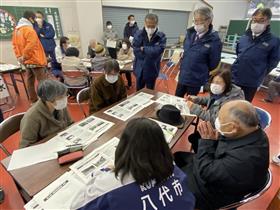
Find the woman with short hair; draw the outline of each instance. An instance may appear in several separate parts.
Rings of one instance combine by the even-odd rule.
[[[73,122],[71,118],[67,109],[67,87],[62,83],[58,81],[52,80],[45,80],[39,83],[37,92],[39,99],[25,114],[21,122],[20,129],[21,138],[20,143],[20,148],[27,147],[49,136],[57,133],[61,130],[66,128]]]
[[[187,177],[178,167],[174,165],[172,154],[166,141],[163,132],[157,123],[147,118],[138,118],[130,120],[121,136],[121,137],[115,153],[115,160],[114,167],[104,168],[97,171],[88,185],[78,193],[77,191],[77,197],[72,204],[71,209],[75,209],[79,208],[85,210],[90,209],[109,210],[107,209],[136,210],[151,209],[164,210],[162,209],[189,210],[194,209],[194,197],[187,187]]]
[[[104,70],[105,74],[96,78],[92,84],[90,89],[89,110],[90,114],[91,114],[100,110],[101,109],[111,105],[116,102],[120,101],[122,99],[127,97],[127,94],[124,82],[119,73],[120,70],[119,65],[117,61],[113,59],[111,59],[105,63]]]

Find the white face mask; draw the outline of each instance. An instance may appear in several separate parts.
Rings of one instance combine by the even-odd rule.
[[[234,132],[225,132],[221,131],[221,127],[222,125],[220,122],[218,116],[215,121],[215,129],[222,135],[226,134],[230,134]],[[222,124],[224,125],[228,124],[230,123],[224,123],[226,124]]]
[[[128,47],[127,44],[122,44],[122,46],[123,50],[127,50]]]
[[[43,19],[40,18],[36,18],[35,20],[38,24],[42,24],[43,23]]]
[[[128,22],[131,24],[129,25],[134,25],[135,24],[135,20]]]
[[[211,83],[210,88],[211,92],[216,95],[219,95],[223,93],[224,91],[224,87],[222,85]]]
[[[203,24],[197,25],[195,23],[194,27],[195,31],[199,34],[203,33],[205,30],[205,26]]]
[[[145,29],[147,33],[149,36],[153,35],[157,28],[149,28],[145,27]]]
[[[112,29],[112,25],[108,25],[107,28],[108,29]]]
[[[66,108],[67,106],[67,101],[68,103],[67,98],[68,97],[64,97],[58,100],[56,100],[56,105],[55,103],[54,107],[56,110],[61,110]]]
[[[266,27],[266,24],[254,23],[251,24],[251,29],[254,35],[255,34],[260,34],[265,31]]]
[[[106,73],[105,78],[107,81],[108,82],[111,84],[115,83],[115,81],[116,83],[118,79],[118,75],[107,75]]]

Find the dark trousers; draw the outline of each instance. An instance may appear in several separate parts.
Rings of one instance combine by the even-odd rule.
[[[116,59],[117,59],[117,52],[116,48],[108,48],[108,51],[111,58]]]
[[[191,95],[197,95],[199,92],[201,87],[200,86],[198,87],[193,87],[185,85],[178,83],[176,89],[175,95],[179,97],[183,97],[186,95],[184,94]]]
[[[132,85],[132,80],[131,73],[130,72],[126,72],[125,75],[128,83],[128,87],[131,87]]]
[[[1,108],[0,111],[0,124],[4,119],[3,114]]]
[[[250,102],[252,102],[253,99],[256,93],[257,89],[258,88],[253,87],[249,87],[237,85],[243,90],[245,98],[245,100],[246,100]]]
[[[156,81],[156,77],[155,79],[144,80],[142,76],[141,77],[137,77],[136,80],[137,80],[136,83],[137,83],[136,86],[137,91],[145,87],[149,89],[152,89],[153,90],[155,86]]]

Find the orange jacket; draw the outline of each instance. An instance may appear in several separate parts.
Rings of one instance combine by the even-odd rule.
[[[24,60],[24,64],[32,64],[40,66],[46,66],[47,64],[46,56],[44,52],[44,50],[38,37],[32,25],[27,19],[23,18],[21,18],[17,26],[14,31],[12,39],[13,49],[15,54],[17,58],[23,56]]]

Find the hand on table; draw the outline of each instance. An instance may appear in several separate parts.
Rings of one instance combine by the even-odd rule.
[[[198,127],[198,131],[200,134],[202,138],[202,139],[206,139],[217,140],[218,138],[218,132],[214,129],[209,121],[205,122],[207,121],[203,121],[199,123]]]
[[[188,101],[194,102],[194,101],[197,97],[198,96],[188,95],[187,98]]]

